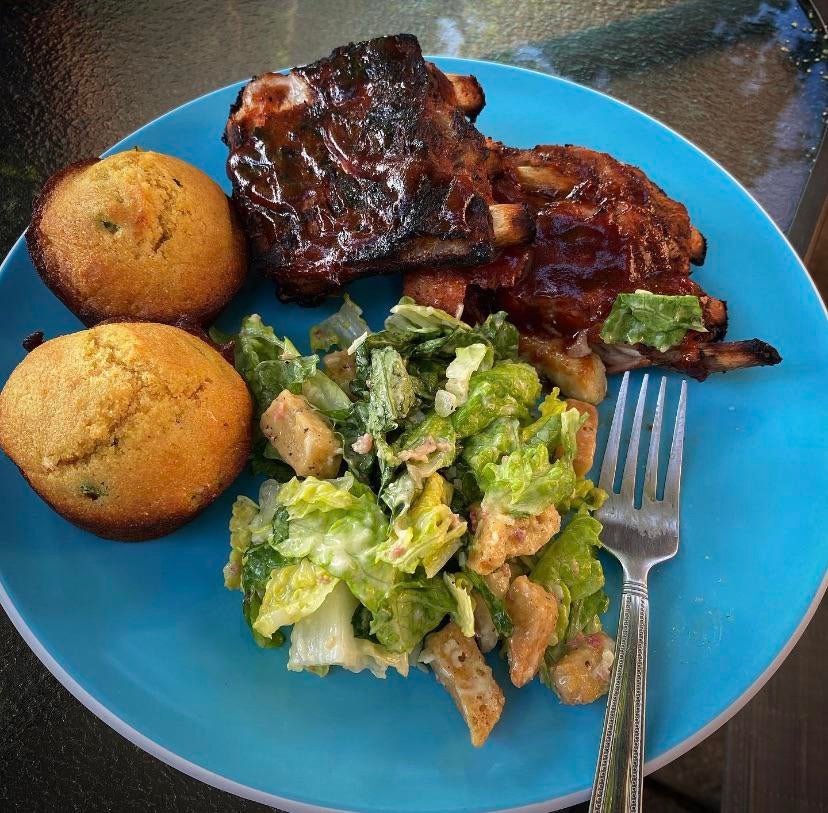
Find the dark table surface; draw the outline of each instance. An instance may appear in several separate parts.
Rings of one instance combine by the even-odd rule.
[[[182,2],[0,2],[0,257],[27,225],[33,197],[49,174],[68,162],[99,153],[144,122],[197,95],[256,73],[312,60],[346,41],[405,30],[417,34],[426,53],[492,59],[561,75],[612,94],[661,119],[713,155],[755,195],[803,253],[828,258],[828,252],[813,249],[826,189],[825,160],[813,170],[828,115],[828,46],[814,15],[792,0],[598,0],[592,3],[449,0],[391,3],[355,0]],[[68,694],[29,651],[4,614],[0,613],[0,810],[121,811],[250,811],[267,809],[200,784],[147,755],[109,729]],[[828,810],[824,744],[828,738],[828,716],[819,686],[828,648],[828,625],[818,616],[789,660],[758,697],[725,728],[646,782],[649,811]],[[819,283],[828,282],[828,273],[816,274]]]

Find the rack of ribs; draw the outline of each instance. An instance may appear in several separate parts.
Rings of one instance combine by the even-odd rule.
[[[546,370],[592,355],[611,372],[652,364],[672,368],[703,380],[712,371],[779,363],[779,353],[762,341],[722,342],[728,324],[726,303],[706,294],[691,277],[691,264],[702,264],[707,246],[682,204],[670,198],[641,171],[602,153],[575,146],[542,146],[529,150],[516,150],[485,138],[473,124],[485,101],[475,77],[448,75],[423,59],[416,37],[398,34],[338,48],[328,57],[285,74],[266,73],[246,84],[232,108],[224,133],[234,200],[248,234],[253,266],[274,278],[279,297],[311,306],[360,276],[404,271],[404,291],[420,303],[434,305],[475,322],[494,310],[504,309],[521,330],[523,352]],[[606,344],[600,337],[602,327],[618,295],[641,289],[660,294],[698,295],[706,331],[688,331],[680,343],[663,352],[641,344]]]
[[[490,141],[493,197],[496,202],[526,203],[536,224],[533,238],[524,245],[502,249],[493,261],[471,269],[422,268],[406,275],[403,292],[422,303],[437,306],[476,322],[493,310],[504,309],[521,331],[523,352],[541,366],[566,356],[580,358],[594,350],[611,373],[651,365],[675,369],[703,381],[711,372],[779,363],[778,351],[761,340],[722,342],[727,326],[727,303],[708,295],[691,277],[691,264],[703,264],[707,247],[703,236],[692,226],[686,207],[670,198],[641,171],[602,153],[576,146],[540,146],[530,150],[515,150]],[[618,295],[642,289],[656,294],[699,296],[706,332],[689,330],[681,342],[663,353],[644,345],[607,345],[600,337],[601,329]]]
[[[471,123],[484,103],[483,91],[473,77],[447,75],[423,59],[417,39],[409,35],[385,37],[336,49],[329,57],[282,75],[270,73],[255,78],[244,87],[231,111],[223,137],[229,149],[227,172],[233,187],[233,198],[246,228],[255,267],[274,278],[280,298],[311,305],[358,277],[450,262],[457,267],[491,261],[497,248],[528,239],[532,223],[522,202],[493,206],[486,141]]]

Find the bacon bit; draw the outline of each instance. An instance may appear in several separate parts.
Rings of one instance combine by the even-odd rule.
[[[451,448],[451,444],[444,441],[437,442],[430,435],[420,444],[412,449],[402,451],[399,455],[400,461],[426,462],[430,454],[436,451],[446,451]]]
[[[373,436],[369,433],[365,433],[356,440],[351,446],[353,451],[358,454],[368,454],[373,449]]]

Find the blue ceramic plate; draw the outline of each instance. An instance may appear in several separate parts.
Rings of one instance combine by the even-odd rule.
[[[246,474],[200,518],[170,537],[133,546],[104,541],[74,528],[41,503],[6,458],[0,460],[2,539],[0,543],[0,600],[20,632],[45,664],[78,699],[127,738],[186,773],[232,792],[294,811],[314,806],[360,811],[471,811],[517,809],[545,811],[584,799],[590,786],[604,705],[566,709],[538,682],[518,692],[507,683],[501,663],[494,667],[507,696],[506,712],[485,747],[476,751],[450,698],[429,673],[379,681],[367,674],[334,673],[325,679],[285,671],[287,650],[258,650],[242,620],[239,594],[224,590],[220,571],[227,555],[227,522],[232,501],[239,491],[255,497],[258,482]],[[694,222],[708,238],[708,260],[695,274],[704,287],[731,303],[731,337],[766,339],[779,349],[785,362],[776,368],[749,370],[690,385],[680,553],[652,574],[647,747],[648,770],[661,766],[710,734],[751,697],[790,651],[825,590],[828,538],[821,520],[823,496],[828,490],[828,450],[824,425],[828,339],[825,311],[804,269],[777,227],[737,182],[693,145],[647,116],[596,92],[545,75],[494,64],[443,58],[437,62],[447,71],[477,74],[489,100],[479,124],[483,132],[510,144],[573,143],[603,150],[642,168],[670,194],[687,205]],[[22,359],[21,338],[39,328],[50,338],[82,327],[40,282],[20,241],[1,267],[0,380]],[[156,149],[190,161],[227,187],[220,133],[238,85],[202,97],[147,125],[116,146]],[[279,331],[300,339],[335,303],[312,311],[278,304],[267,282],[252,282],[220,321],[232,328],[242,314],[256,310]],[[376,327],[401,291],[397,278],[357,283],[351,292]],[[612,621],[614,630],[619,581],[617,566],[607,561]],[[612,391],[601,413],[611,412]]]

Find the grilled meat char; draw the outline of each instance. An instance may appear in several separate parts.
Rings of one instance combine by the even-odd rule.
[[[691,224],[685,206],[671,199],[639,170],[602,153],[574,146],[543,146],[530,150],[514,150],[491,143],[501,165],[491,178],[495,202],[527,202],[536,223],[535,237],[529,245],[504,249],[493,261],[478,268],[452,271],[452,280],[438,281],[448,272],[434,269],[407,274],[404,292],[421,302],[438,305],[452,312],[463,311],[468,319],[479,320],[492,310],[503,309],[525,334],[546,335],[584,340],[602,357],[610,373],[653,364],[672,368],[702,380],[711,372],[780,362],[776,350],[760,340],[722,343],[727,327],[726,303],[710,296],[690,277],[691,264],[702,264],[706,248],[704,238]],[[680,344],[664,353],[643,345],[605,345],[599,333],[618,294],[641,289],[668,295],[690,294],[700,297],[706,332],[689,331]]]
[[[228,120],[223,138],[230,150],[226,168],[233,187],[233,198],[246,226],[255,265],[275,279],[279,297],[311,305],[356,277],[451,261],[454,265],[479,264],[494,257],[494,238],[489,206],[492,198],[486,142],[469,120],[483,106],[483,93],[472,77],[448,77],[423,59],[416,37],[400,35],[344,46],[318,62],[292,70],[288,75],[266,74],[251,81],[241,92]]]

